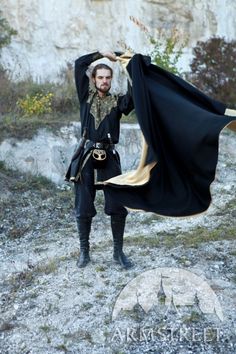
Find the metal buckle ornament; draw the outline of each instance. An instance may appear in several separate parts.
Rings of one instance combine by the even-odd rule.
[[[93,158],[98,161],[102,161],[106,159],[106,151],[101,149],[94,149],[92,153]]]

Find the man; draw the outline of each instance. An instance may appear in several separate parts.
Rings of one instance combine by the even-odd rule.
[[[119,142],[120,123],[120,119],[123,113],[127,115],[133,108],[132,96],[128,93],[122,96],[112,95],[109,93],[113,76],[113,72],[111,68],[105,64],[99,64],[94,67],[92,73],[92,81],[94,85],[94,90],[90,86],[89,78],[86,73],[90,65],[95,61],[104,57],[112,61],[116,61],[116,55],[111,52],[96,52],[78,58],[75,62],[75,80],[80,106],[81,130],[86,139],[86,144],[80,164],[79,172],[75,181],[75,205],[76,217],[80,241],[80,255],[76,265],[79,267],[85,267],[90,260],[89,251],[89,238],[91,227],[92,219],[96,214],[94,203],[96,192],[96,182],[103,181],[117,175],[121,174],[121,170],[119,156],[115,148],[115,144]],[[105,202],[105,213],[111,217],[111,227],[113,236],[114,248],[113,258],[117,262],[124,268],[130,268],[132,265],[123,252],[123,237],[127,210],[120,204],[110,197],[109,192],[104,192]]]

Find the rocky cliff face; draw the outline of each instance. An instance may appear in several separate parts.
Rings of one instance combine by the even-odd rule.
[[[182,67],[187,68],[191,53],[191,49],[197,40],[203,40],[215,35],[224,36],[229,39],[236,38],[236,2],[231,0],[213,0],[209,2],[204,0],[78,0],[63,0],[59,2],[55,0],[30,0],[1,0],[1,10],[12,26],[18,31],[18,35],[14,38],[10,46],[4,49],[2,55],[2,63],[9,69],[15,79],[29,75],[38,81],[47,79],[53,81],[57,80],[61,71],[65,66],[67,62],[73,62],[76,57],[84,53],[98,49],[108,48],[115,49],[119,47],[118,41],[123,41],[137,52],[147,52],[147,43],[144,34],[130,21],[129,16],[133,16],[139,19],[151,29],[160,28],[169,29],[175,27],[182,31],[189,36],[188,48],[181,63]]]

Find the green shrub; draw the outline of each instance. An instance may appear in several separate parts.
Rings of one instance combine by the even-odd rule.
[[[39,115],[52,112],[51,104],[52,102],[53,95],[51,92],[46,94],[38,93],[34,95],[26,95],[25,98],[20,99],[17,101],[17,105],[20,110],[21,113],[25,116],[30,116]]]
[[[10,102],[12,102],[12,97],[14,94],[11,85],[11,83],[8,77],[7,72],[2,66],[0,63],[0,114],[3,114],[9,112]],[[17,33],[9,24],[7,20],[3,17],[1,9],[0,11],[0,52],[3,47],[4,47],[10,44],[12,36],[16,35]],[[1,51],[0,54],[1,56]]]
[[[150,42],[153,46],[151,54],[152,62],[157,65],[177,75],[181,75],[180,69],[178,69],[177,65],[181,56],[182,56],[183,50],[185,46],[186,42],[182,43],[180,47],[177,49],[178,44],[180,39],[180,35],[179,35],[177,30],[172,30],[170,34],[166,38],[162,30],[158,30],[159,35],[157,39],[153,37],[150,37]]]
[[[30,78],[22,81],[16,82],[11,81],[8,76],[6,71],[0,67],[0,114],[6,115],[4,114],[13,113],[28,116],[54,112],[57,113],[68,114],[78,112],[79,104],[74,84],[62,83],[58,84],[50,83],[41,83],[43,84],[36,83]],[[48,93],[52,94],[49,101]]]
[[[11,37],[17,34],[17,30],[16,32],[9,24],[7,20],[3,17],[2,12],[0,9],[0,49],[10,44],[11,40]]]
[[[153,63],[175,74],[181,75],[181,73],[177,66],[179,60],[183,53],[183,49],[187,43],[187,37],[182,35],[175,29],[171,29],[170,31],[166,31],[162,29],[158,29],[155,31],[151,31],[156,33],[154,36],[151,32],[142,22],[135,18],[136,17],[131,16],[130,19],[134,24],[138,26],[140,30],[144,33],[147,39],[148,43],[150,47],[150,56]]]

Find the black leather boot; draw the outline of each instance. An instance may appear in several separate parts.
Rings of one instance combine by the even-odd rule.
[[[133,265],[126,256],[123,251],[123,238],[125,225],[125,221],[126,217],[121,216],[117,215],[112,215],[111,218],[111,226],[113,237],[114,250],[113,257],[116,262],[120,264],[123,268],[127,269],[133,266]]]
[[[88,217],[84,218],[77,218],[77,225],[79,234],[80,242],[80,254],[76,264],[79,268],[85,267],[88,263],[90,261],[89,250],[89,236],[91,228],[92,218]]]

